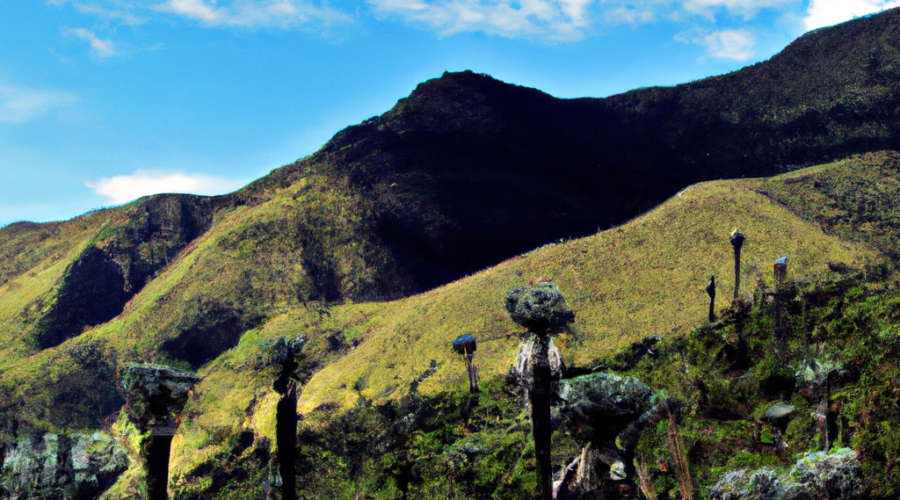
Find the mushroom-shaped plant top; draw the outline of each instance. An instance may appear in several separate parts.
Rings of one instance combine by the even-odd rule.
[[[453,341],[452,346],[455,352],[459,354],[473,354],[477,349],[477,343],[475,337],[469,334],[465,334],[458,337]]]
[[[306,343],[307,339],[305,335],[298,335],[297,337],[291,338],[282,336],[260,342],[260,346],[262,353],[262,360],[261,365],[266,366],[282,366],[295,361],[299,358]]]
[[[517,287],[510,290],[506,296],[506,307],[513,321],[533,331],[543,331],[547,329],[561,327],[574,321],[575,317],[574,313],[568,305],[563,295],[555,283],[551,281],[542,281],[528,287]]]
[[[732,245],[737,247],[741,246],[743,242],[746,238],[743,234],[739,232],[737,228],[732,231],[730,240]]]
[[[148,364],[129,364],[124,368],[121,381],[127,403],[126,411],[130,420],[145,430],[154,427],[170,427],[175,424],[174,416],[181,412],[188,399],[189,392],[200,379],[191,373],[164,365]]]

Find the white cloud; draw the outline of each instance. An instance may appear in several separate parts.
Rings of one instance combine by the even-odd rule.
[[[399,17],[405,21],[435,29],[443,36],[461,32],[479,32],[506,37],[524,37],[539,38],[549,41],[569,41],[583,38],[590,23],[588,8],[593,0],[439,0],[430,2],[425,0],[369,0],[377,13]]]
[[[155,10],[199,21],[208,26],[256,28],[261,27],[273,27],[288,28],[310,23],[314,21],[326,24],[340,23],[349,20],[349,16],[344,13],[325,4],[317,5],[305,0],[236,0],[227,3],[214,0],[168,0],[167,2],[154,6]]]
[[[162,15],[179,17],[198,21],[205,27],[219,27],[262,28],[268,27],[289,28],[316,23],[327,26],[348,21],[350,16],[328,5],[328,0],[47,0],[50,4],[63,5],[69,4],[82,13],[95,15],[107,24],[114,21],[130,25],[139,25]]]
[[[39,118],[52,109],[72,104],[77,98],[74,94],[66,92],[38,90],[0,83],[0,123],[20,123]]]
[[[108,198],[111,204],[122,204],[144,196],[163,193],[186,193],[204,195],[214,195],[228,193],[246,185],[247,181],[200,174],[190,174],[139,170],[130,175],[121,175],[108,178],[104,177],[96,181],[86,181],[85,185],[95,192]]]
[[[108,39],[104,40],[99,38],[92,32],[83,28],[77,28],[73,29],[65,29],[63,34],[75,36],[80,39],[88,42],[95,54],[101,58],[111,57],[116,54],[113,42]]]
[[[878,12],[885,9],[900,6],[900,0],[887,1],[883,0],[811,0],[803,21],[806,29],[811,30],[840,23],[858,17]]]
[[[708,33],[701,29],[696,29],[680,34],[674,38],[678,41],[699,45],[706,48],[707,56],[719,59],[746,60],[754,56],[755,52],[756,36],[749,30],[744,29],[732,30],[720,30]]]

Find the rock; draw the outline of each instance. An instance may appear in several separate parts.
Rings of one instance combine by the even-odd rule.
[[[534,338],[524,342],[517,351],[515,365],[510,367],[507,377],[507,382],[514,386],[514,390],[518,396],[519,404],[524,408],[529,408],[529,390],[531,386],[533,377],[531,363],[534,344]],[[551,370],[551,378],[556,381],[560,379],[565,368],[564,362],[560,352],[551,338],[549,346],[549,358]],[[558,395],[559,389],[559,382],[554,382],[551,390]]]
[[[510,290],[506,296],[506,307],[513,321],[533,331],[539,332],[551,328],[558,328],[574,321],[575,316],[556,284],[551,281],[541,281],[530,287],[517,287]]]
[[[179,414],[186,403],[194,384],[200,380],[196,375],[167,366],[151,364],[132,364],[125,367],[121,382],[126,398],[127,404],[125,408],[129,419],[144,431],[154,428],[170,428],[174,429],[177,425],[173,416]]]
[[[843,448],[829,454],[822,452],[808,453],[802,456],[788,472],[779,472],[770,468],[764,468],[754,472],[746,470],[730,471],[725,473],[710,491],[710,497],[722,500],[774,500],[778,499],[837,500],[858,498],[862,491],[862,481],[861,468],[856,452],[848,448]]]
[[[785,403],[776,403],[776,404],[768,408],[763,414],[761,418],[764,422],[776,423],[785,420],[789,420],[795,411],[794,407]]]
[[[555,410],[555,415],[565,430],[583,442],[612,442],[620,432],[650,408],[651,390],[639,380],[632,377],[622,377],[605,373],[594,373],[561,382],[560,395],[562,402]]]

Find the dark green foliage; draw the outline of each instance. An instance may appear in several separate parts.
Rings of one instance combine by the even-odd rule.
[[[645,358],[630,372],[652,386],[688,403],[681,413],[681,426],[694,476],[710,486],[727,470],[756,469],[766,466],[790,466],[796,453],[821,450],[823,441],[814,414],[825,393],[826,374],[830,393],[827,406],[829,434],[834,447],[851,447],[859,453],[868,498],[894,498],[900,490],[900,466],[890,458],[900,451],[900,430],[892,423],[900,421],[899,366],[895,361],[900,355],[900,331],[894,325],[900,305],[900,290],[892,279],[886,284],[866,282],[857,274],[837,281],[806,284],[790,299],[771,297],[758,292],[751,308],[740,304],[728,312],[722,320],[695,329],[689,337],[664,339],[657,347],[659,359]],[[652,465],[660,461],[672,464],[663,429],[645,436],[636,454]],[[651,466],[659,494],[677,487],[670,473]],[[781,407],[792,406],[794,410],[780,420],[765,416],[781,401]],[[746,360],[737,359],[740,343],[746,343]]]
[[[422,498],[522,498],[536,487],[535,465],[529,426],[514,398],[504,391],[504,381],[495,379],[482,383],[482,392],[473,395],[465,391],[449,391],[432,398],[408,397],[396,404],[381,406],[362,405],[331,420],[323,430],[313,421],[301,424],[300,498],[359,496]],[[557,462],[567,460],[565,456],[555,457]],[[568,447],[557,442],[560,451]]]

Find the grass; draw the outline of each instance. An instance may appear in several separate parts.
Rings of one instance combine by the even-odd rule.
[[[484,378],[506,373],[520,341],[515,337],[508,341],[504,334],[521,330],[508,319],[503,298],[509,288],[541,276],[556,280],[577,316],[571,332],[557,339],[567,364],[586,367],[646,336],[685,332],[704,321],[708,300],[703,289],[710,275],[717,275],[720,308],[728,304],[729,291],[733,288],[733,258],[728,236],[734,226],[749,236],[743,250],[742,286],[748,290],[760,280],[771,285],[773,260],[787,254],[792,278],[810,279],[830,272],[826,262],[843,262],[858,269],[880,261],[879,253],[864,245],[849,243],[823,233],[819,226],[801,219],[754,190],[762,180],[709,182],[694,186],[655,210],[620,227],[586,238],[547,246],[441,288],[387,305],[377,327],[361,337],[364,342],[345,357],[319,371],[304,390],[300,403],[304,414],[327,402],[350,406],[361,397],[376,400],[401,397],[414,379],[427,370],[433,359],[438,366],[437,372],[417,386],[422,393],[434,393],[447,386],[464,383],[463,362],[449,350],[450,341],[462,333],[473,333],[480,339],[498,339],[481,343],[475,360]]]

